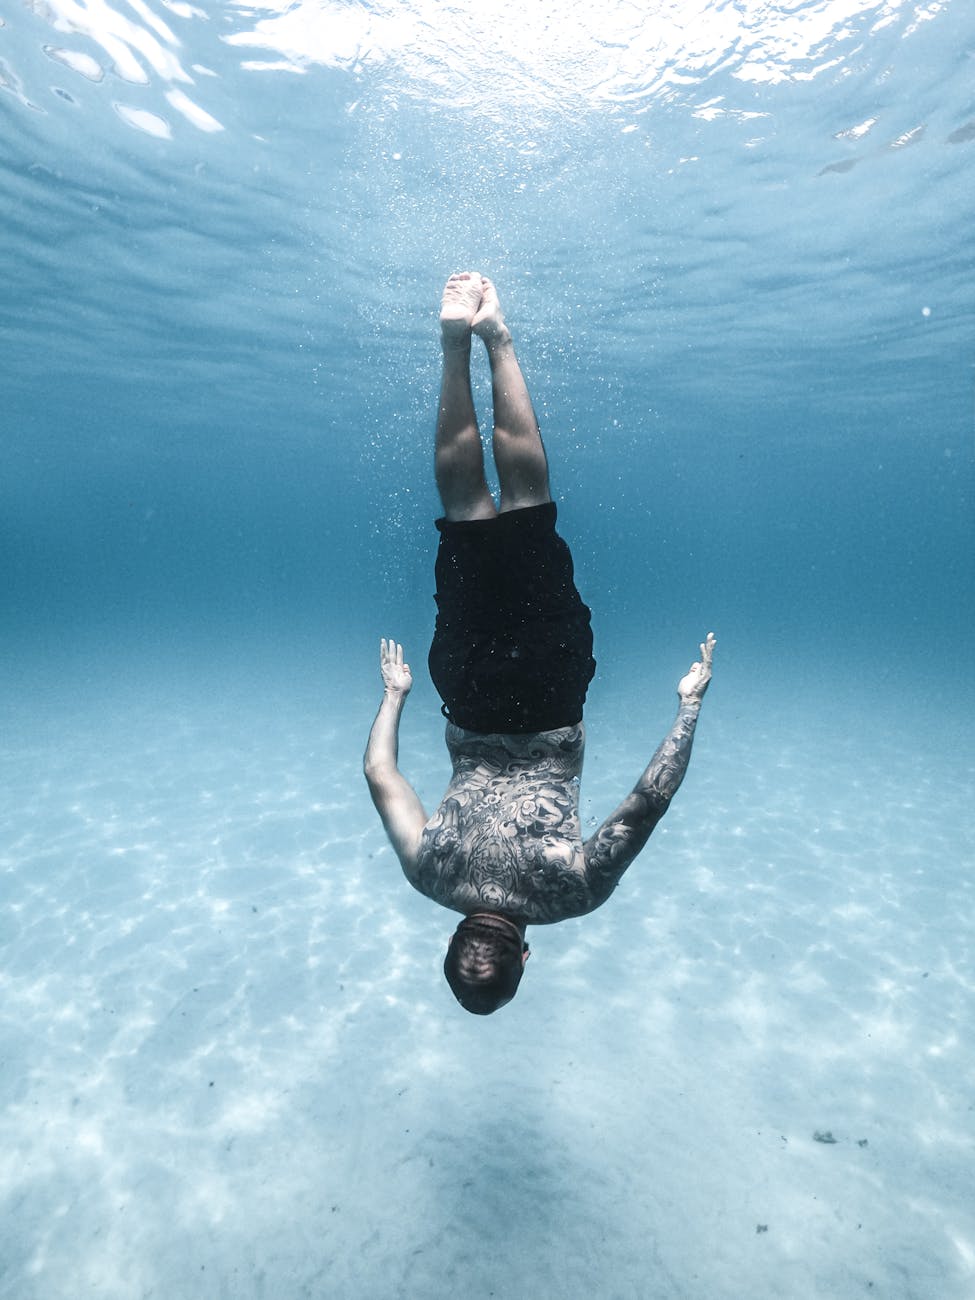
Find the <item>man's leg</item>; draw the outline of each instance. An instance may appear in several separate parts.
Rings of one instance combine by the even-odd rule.
[[[482,300],[482,278],[475,272],[464,272],[450,276],[444,291],[441,307],[443,367],[435,446],[435,478],[446,518],[451,521],[492,518],[498,513],[485,478],[483,452],[472,395],[470,373],[471,326]]]
[[[531,401],[515,352],[510,332],[503,319],[496,291],[491,280],[482,277],[482,299],[471,326],[486,344],[491,369],[494,416],[493,451],[501,488],[500,511],[505,512],[551,501],[547,460]]]

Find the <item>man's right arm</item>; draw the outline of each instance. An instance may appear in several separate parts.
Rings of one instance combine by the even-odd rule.
[[[427,817],[417,794],[398,768],[398,733],[401,714],[413,682],[409,666],[404,664],[402,646],[384,639],[381,643],[381,668],[384,684],[384,696],[371,730],[364,757],[364,772],[373,801],[406,875],[412,881],[414,877],[422,833]]]

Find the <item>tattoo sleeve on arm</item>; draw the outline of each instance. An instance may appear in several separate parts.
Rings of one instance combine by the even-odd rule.
[[[687,770],[700,704],[696,701],[691,703],[682,702],[676,719],[670,731],[661,743],[634,789],[584,845],[587,881],[595,908],[605,901],[615,888],[626,869],[643,848],[653,830],[666,811]]]

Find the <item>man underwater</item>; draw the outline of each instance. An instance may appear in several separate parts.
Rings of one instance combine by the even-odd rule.
[[[578,595],[569,548],[556,531],[556,504],[551,500],[547,460],[530,398],[493,283],[474,271],[450,276],[441,304],[443,368],[435,447],[435,476],[443,508],[436,573],[438,615],[428,666],[442,700],[453,775],[438,810],[429,819],[417,795],[398,768],[398,728],[413,679],[400,644],[382,639],[380,663],[385,692],[367,744],[363,767],[372,797],[408,880],[425,896],[464,915],[451,939],[443,970],[460,1005],[474,1014],[490,1014],[515,996],[529,953],[525,935],[528,924],[549,924],[588,913],[605,902],[666,811],[686,772],[700,707],[711,676],[715,637],[709,632],[696,662],[678,684],[679,710],[675,721],[632,792],[585,843],[580,836],[579,786],[584,754],[583,704],[595,669],[589,611]],[[488,487],[470,377],[472,333],[485,343],[491,375],[494,418],[492,449],[501,489],[497,506]]]

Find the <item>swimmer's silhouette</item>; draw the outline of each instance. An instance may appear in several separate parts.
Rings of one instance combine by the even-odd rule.
[[[697,661],[678,684],[678,717],[634,789],[589,839],[581,840],[578,806],[584,748],[583,705],[595,668],[589,612],[575,586],[570,551],[557,532],[545,453],[530,399],[492,281],[473,271],[450,276],[444,291],[441,312],[443,371],[435,451],[435,474],[444,510],[436,568],[438,617],[429,659],[430,673],[444,703],[453,776],[438,810],[430,819],[398,767],[398,727],[413,678],[396,641],[380,642],[384,697],[369,738],[363,766],[374,802],[409,881],[429,898],[464,915],[449,944],[444,971],[457,1000],[470,1012],[488,1015],[514,997],[527,959],[526,927],[583,915],[605,902],[662,817],[685,775],[700,707],[710,678],[715,638],[709,632]],[[494,412],[493,453],[501,485],[497,506],[487,485],[470,381],[471,332],[483,339],[490,363]]]

